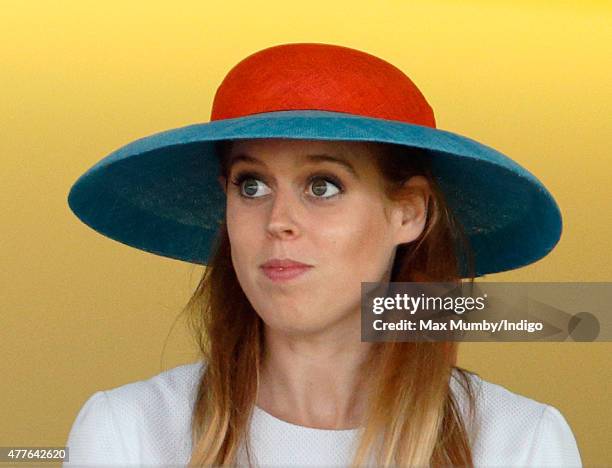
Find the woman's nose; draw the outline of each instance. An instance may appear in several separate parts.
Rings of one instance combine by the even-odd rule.
[[[267,225],[267,230],[269,234],[274,236],[289,237],[295,236],[299,233],[297,218],[300,207],[299,199],[295,194],[291,194],[286,191],[284,192],[277,192],[271,203]]]

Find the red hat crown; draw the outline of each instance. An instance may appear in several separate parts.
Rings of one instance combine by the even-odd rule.
[[[212,108],[211,121],[234,118],[265,112],[300,110],[318,110],[348,113],[368,117],[399,121],[436,128],[433,110],[415,84],[397,67],[371,54],[342,46],[304,43],[300,44],[285,44],[264,49],[245,58],[230,70],[216,92]]]

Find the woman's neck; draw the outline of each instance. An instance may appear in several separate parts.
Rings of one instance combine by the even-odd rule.
[[[359,340],[347,340],[345,345],[335,342],[331,345],[326,345],[320,342],[289,340],[283,337],[267,335],[265,356],[260,373],[257,406],[272,415],[293,424],[322,429],[352,429],[360,426],[363,419],[366,397],[366,392],[363,379],[363,364],[372,343],[364,343]]]

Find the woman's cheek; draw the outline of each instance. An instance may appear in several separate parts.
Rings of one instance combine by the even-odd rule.
[[[362,281],[366,281],[375,282],[380,280],[386,269],[389,259],[388,245],[388,240],[385,230],[385,226],[381,223],[373,220],[369,223],[364,224],[368,227],[362,231],[360,236],[356,239],[356,245],[353,246],[355,258],[355,262],[359,263]]]

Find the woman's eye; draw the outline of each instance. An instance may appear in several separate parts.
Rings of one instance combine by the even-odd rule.
[[[310,187],[312,187],[312,193],[318,198],[330,198],[334,196],[340,192],[339,185],[332,181],[324,178],[320,178],[313,179],[309,184]],[[329,193],[328,187],[332,187],[331,193]],[[324,196],[327,192],[327,196]],[[333,191],[335,188],[335,192]]]
[[[262,187],[268,187],[258,179],[255,178],[245,177],[233,183],[238,186],[241,191],[241,195],[250,198],[259,198],[259,196],[265,195],[270,192],[270,191],[258,194],[258,190]]]
[[[257,178],[246,174],[240,174],[231,182],[238,187],[239,193],[242,197],[254,199],[269,194],[270,190],[264,182]],[[329,199],[342,192],[342,187],[340,182],[330,177],[324,177],[318,176],[310,179],[308,185],[314,197],[321,199]]]

